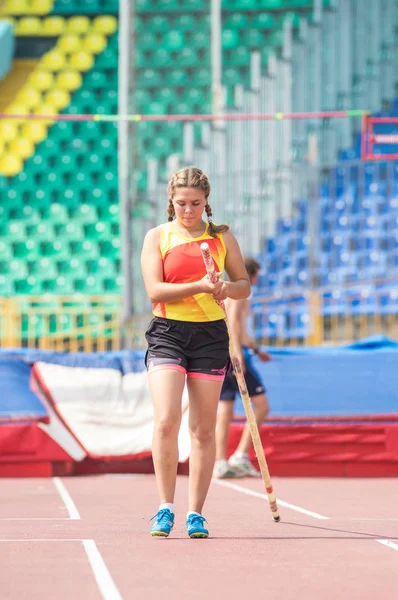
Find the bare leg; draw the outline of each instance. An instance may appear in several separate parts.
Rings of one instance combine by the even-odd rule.
[[[215,458],[215,433],[217,413],[217,407],[221,389],[222,381],[213,381],[202,379],[188,378],[188,386],[190,407],[189,412],[189,424],[191,439],[190,472],[189,481],[189,511],[194,511],[201,514],[210,484]]]
[[[227,449],[229,428],[233,415],[234,401],[224,400],[219,402],[218,408],[216,432],[216,460],[226,460],[227,456]]]
[[[182,395],[185,383],[185,374],[181,371],[170,369],[164,369],[149,373],[148,379],[154,408],[154,427],[152,452],[160,503],[173,503],[175,491],[178,462],[178,436],[181,420],[181,407]]]
[[[255,414],[256,420],[258,426],[262,425],[267,416],[269,412],[269,407],[268,400],[266,394],[260,394],[252,398],[253,409]],[[252,441],[249,427],[247,423],[246,423],[244,428],[242,434],[237,450],[243,453],[248,453],[252,445]]]

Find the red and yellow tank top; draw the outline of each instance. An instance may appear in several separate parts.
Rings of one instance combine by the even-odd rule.
[[[218,238],[211,237],[208,233],[208,227],[206,223],[206,231],[199,237],[193,238],[185,237],[175,229],[173,222],[160,225],[160,249],[163,265],[163,273],[164,281],[168,283],[186,283],[200,280],[206,273],[206,271],[200,249],[200,244],[205,240],[209,245],[217,272],[224,272],[226,249],[222,234],[218,233]],[[218,305],[210,294],[200,293],[179,301],[167,303],[153,303],[153,314],[158,317],[184,321],[199,322],[213,321],[225,318],[224,312]]]

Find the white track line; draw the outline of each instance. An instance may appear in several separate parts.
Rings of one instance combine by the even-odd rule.
[[[398,551],[398,545],[397,543],[393,543],[391,540],[385,539],[378,539],[377,542],[388,547],[397,551]]]
[[[212,479],[213,483],[222,486],[227,487],[236,491],[252,496],[263,499],[268,501],[268,497],[267,494],[262,493],[251,490],[242,486],[221,480]],[[330,518],[315,512],[311,511],[290,503],[284,501],[277,498],[277,504],[284,507],[317,519],[323,520],[327,520]]]
[[[99,551],[94,540],[90,539],[82,540],[83,545],[86,552],[98,586],[100,592],[102,596],[103,600],[123,600],[111,576]]]
[[[57,490],[69,514],[71,520],[80,520],[81,518],[76,506],[62,481],[57,477],[53,477],[52,479]]]
[[[17,538],[12,538],[8,539],[0,539],[0,543],[18,543],[55,542],[55,543],[76,542],[82,543],[87,555],[91,567],[99,590],[103,600],[123,600],[98,549],[94,540],[90,539],[78,539],[40,538],[29,539]]]

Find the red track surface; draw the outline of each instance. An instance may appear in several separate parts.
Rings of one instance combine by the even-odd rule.
[[[212,484],[205,512],[212,538],[208,540],[191,540],[186,537],[184,523],[187,506],[187,477],[179,477],[176,498],[176,526],[169,539],[150,538],[148,520],[157,510],[156,482],[152,475],[106,476],[57,479],[2,479],[0,489],[0,559],[2,567],[0,574],[1,599],[29,598],[118,600],[163,598],[177,600],[212,598],[242,599],[255,595],[259,598],[290,600],[342,600],[395,598],[398,585],[398,479],[273,479],[279,504],[282,522],[273,523],[261,480],[230,480]]]

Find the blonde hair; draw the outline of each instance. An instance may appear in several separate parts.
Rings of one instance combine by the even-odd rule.
[[[167,192],[168,190],[169,201],[167,210],[168,214],[168,221],[172,221],[175,215],[174,206],[172,200],[175,193],[178,188],[196,188],[201,190],[204,194],[207,201],[209,196],[211,187],[208,177],[198,168],[193,166],[189,166],[181,169],[173,175],[168,185]],[[217,234],[230,230],[227,225],[215,225],[212,220],[212,210],[208,202],[206,201],[205,210],[209,222],[208,231],[211,237],[218,238]]]

